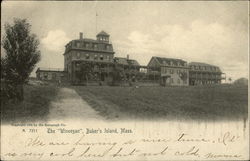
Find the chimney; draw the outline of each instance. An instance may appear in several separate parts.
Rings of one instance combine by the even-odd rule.
[[[127,55],[127,60],[129,60],[129,55]]]
[[[80,40],[84,39],[83,38],[83,33],[81,31],[79,35],[80,36]]]

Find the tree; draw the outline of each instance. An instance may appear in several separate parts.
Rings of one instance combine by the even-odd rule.
[[[1,62],[1,69],[1,73],[4,73],[3,77],[4,81],[5,81],[14,86],[17,87],[19,93],[18,98],[19,100],[23,100],[23,86],[28,80],[29,75],[34,70],[35,64],[39,62],[40,58],[40,52],[38,49],[39,41],[36,35],[31,33],[31,26],[26,19],[19,19],[15,18],[13,24],[8,24],[10,23],[5,24],[5,34],[2,43],[5,50],[5,57],[2,58],[4,63]]]
[[[79,64],[79,69],[76,73],[76,77],[78,78],[80,82],[83,80],[85,80],[87,85],[88,83],[88,81],[91,76],[92,72],[93,74],[93,69],[91,64],[87,62],[84,62]]]
[[[187,72],[180,72],[179,74],[180,78],[184,81],[186,81],[188,77]]]
[[[115,63],[114,66],[112,74],[113,81],[112,79],[112,85],[120,85],[123,77],[124,79],[126,77],[124,73],[123,68],[121,66],[120,67],[118,63]]]

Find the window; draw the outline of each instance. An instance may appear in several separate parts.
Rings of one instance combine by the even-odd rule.
[[[81,58],[80,57],[80,53],[78,51],[77,55],[77,59]]]
[[[107,59],[110,60],[110,57],[108,56],[107,55]]]
[[[170,74],[173,74],[174,73],[173,69],[170,69]]]
[[[109,50],[110,48],[109,44],[108,46],[107,44],[106,49]]]
[[[90,58],[88,53],[87,55],[86,53],[86,59],[89,59]]]
[[[48,73],[40,73],[43,74],[43,78],[46,79],[48,79]]]
[[[174,83],[173,78],[170,79],[171,83]]]
[[[171,67],[173,64],[173,62],[171,60],[170,63]]]
[[[78,62],[76,62],[76,66],[79,67],[80,65],[80,63]]]
[[[97,49],[97,44],[94,44],[94,48]]]
[[[180,84],[180,79],[179,80],[178,78],[177,83]]]
[[[76,42],[76,47],[79,48],[80,47],[80,43],[78,42]]]
[[[95,60],[98,58],[96,54],[94,57]]]
[[[100,60],[103,60],[103,55],[100,55]]]
[[[164,73],[165,73],[165,68],[163,67],[161,67],[161,72]]]
[[[85,45],[86,48],[89,48],[89,44],[87,42]]]

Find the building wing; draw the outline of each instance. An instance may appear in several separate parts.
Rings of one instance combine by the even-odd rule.
[[[115,57],[114,60],[116,63],[124,65],[127,65],[140,66],[140,65],[136,60],[124,58],[119,57]]]
[[[217,72],[222,73],[221,69],[217,66],[201,62],[191,62],[187,65],[189,66],[191,70],[202,71]]]
[[[168,65],[173,66],[186,66],[186,61],[185,61],[181,59],[168,58],[160,57],[152,57],[149,63],[148,62],[148,66],[170,66]]]

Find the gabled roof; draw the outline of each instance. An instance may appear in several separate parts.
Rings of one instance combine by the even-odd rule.
[[[118,57],[113,58],[115,59],[118,64],[129,65],[131,65],[140,66],[140,65],[136,60],[124,58]]]
[[[217,66],[205,63],[201,62],[191,62],[187,65],[192,66],[190,65],[201,66],[208,66],[217,67]]]
[[[165,63],[170,64],[171,61],[173,64],[177,64],[178,62],[181,63],[185,63],[187,62],[181,59],[169,58],[159,57],[155,57],[155,56],[151,58],[151,60],[155,59],[158,64],[161,65],[165,65],[167,64]]]
[[[50,68],[38,67],[36,71],[36,73],[41,71],[44,72],[65,72],[64,69],[60,68]]]
[[[100,42],[94,39],[86,38],[82,38],[84,39],[76,39],[72,40],[66,44],[69,44],[73,42],[88,42],[91,43],[89,42],[94,43],[100,43]]]
[[[83,38],[85,39],[79,39],[80,41],[91,42],[97,42],[97,40],[88,38]]]
[[[214,71],[211,69],[215,69],[217,72],[221,72],[221,69],[217,66],[205,63],[201,62],[191,62],[187,65],[190,67],[193,66],[200,67],[204,67],[206,71]],[[199,68],[198,70],[200,70]]]
[[[102,36],[109,36],[109,34],[108,34],[104,31],[102,30],[101,32],[96,35],[99,36],[101,35]]]
[[[84,39],[76,39],[69,41],[66,45],[71,43],[74,42],[83,42],[96,43],[100,43],[100,42],[94,39],[86,38],[82,38]]]

